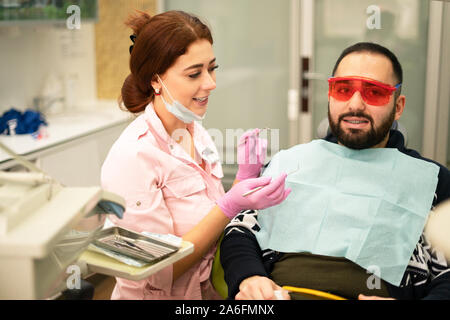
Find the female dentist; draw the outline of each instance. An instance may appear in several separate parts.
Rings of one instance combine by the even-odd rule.
[[[290,194],[290,189],[285,189],[285,174],[272,181],[267,177],[257,178],[264,159],[263,148],[258,148],[257,130],[245,134],[246,138],[256,138],[243,141],[238,148],[238,159],[249,145],[259,160],[256,164],[239,164],[236,184],[225,194],[220,180],[223,174],[217,151],[209,134],[196,120],[202,120],[207,110],[209,96],[216,86],[215,80],[216,60],[212,47],[213,41],[209,28],[197,18],[181,11],[170,11],[151,17],[142,11],[131,17],[125,22],[133,31],[130,64],[131,73],[124,82],[121,97],[124,105],[131,113],[140,114],[124,131],[112,147],[102,167],[101,179],[103,188],[121,195],[126,200],[126,211],[122,220],[115,219],[111,221],[116,225],[139,232],[147,231],[164,234],[173,234],[193,243],[195,248],[192,254],[142,281],[131,281],[118,278],[111,299],[220,299],[210,282],[210,274],[217,241],[225,227],[236,214],[245,209],[263,209],[280,203]],[[260,185],[265,187],[247,196],[242,196]]]

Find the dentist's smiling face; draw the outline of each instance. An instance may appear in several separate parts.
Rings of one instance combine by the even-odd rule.
[[[389,131],[394,120],[398,120],[403,112],[405,97],[401,96],[396,99],[393,93],[386,105],[376,106],[368,104],[362,97],[359,91],[356,91],[348,101],[341,101],[329,96],[329,107],[328,114],[330,126],[333,133],[337,138],[339,143],[354,149],[360,149],[378,147],[385,147],[389,136]],[[391,86],[395,86],[398,82],[395,78],[391,61],[386,57],[380,54],[375,54],[364,52],[355,52],[344,57],[341,61],[335,73],[334,77],[362,77],[372,79]]]
[[[170,93],[159,83],[153,83],[153,88],[161,88],[161,94],[167,102],[172,103],[171,96],[197,115],[202,116],[206,114],[210,92],[216,88],[216,81],[215,70],[217,67],[215,58],[211,43],[209,41],[202,39],[191,44],[184,55],[180,56],[175,62],[164,74],[160,76]]]

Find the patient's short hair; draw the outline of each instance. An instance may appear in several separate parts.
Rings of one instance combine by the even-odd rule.
[[[342,59],[346,56],[352,53],[358,52],[364,52],[375,53],[380,54],[388,58],[391,62],[393,67],[394,75],[399,84],[403,82],[403,73],[401,65],[394,53],[385,47],[375,43],[369,42],[359,42],[343,50],[343,51],[337,60],[335,65],[333,69],[332,75],[334,76],[337,69]],[[398,95],[400,92],[401,86],[399,91],[398,89]]]

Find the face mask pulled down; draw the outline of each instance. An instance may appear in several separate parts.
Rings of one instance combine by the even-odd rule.
[[[194,121],[200,121],[204,119],[206,114],[206,113],[202,116],[200,116],[196,114],[191,111],[178,101],[174,99],[162,80],[159,76],[160,75],[156,75],[164,88],[168,94],[172,101],[172,104],[168,103],[161,94],[161,97],[163,102],[166,107],[167,110],[171,113],[177,118],[187,124],[191,123]]]

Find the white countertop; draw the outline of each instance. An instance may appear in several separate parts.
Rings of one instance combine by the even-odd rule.
[[[46,119],[48,126],[43,127],[47,136],[40,139],[33,138],[31,134],[10,136],[4,135],[0,135],[0,142],[5,145],[16,153],[25,156],[56,145],[120,124],[130,121],[133,117],[131,113],[120,110],[116,101],[98,101],[89,106],[84,106],[83,108],[71,110],[60,114],[47,116]],[[0,164],[12,159],[7,153],[0,149]]]

